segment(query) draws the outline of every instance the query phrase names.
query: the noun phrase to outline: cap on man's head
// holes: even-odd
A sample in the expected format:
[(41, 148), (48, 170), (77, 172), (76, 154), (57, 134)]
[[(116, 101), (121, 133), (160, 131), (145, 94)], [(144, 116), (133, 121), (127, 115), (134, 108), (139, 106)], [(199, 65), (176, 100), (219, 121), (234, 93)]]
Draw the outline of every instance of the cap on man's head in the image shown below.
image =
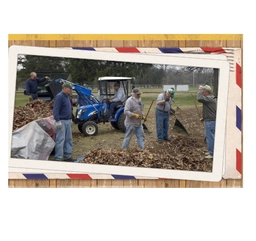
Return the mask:
[(66, 83), (65, 82), (62, 86), (62, 88), (68, 88), (72, 89), (72, 86), (70, 84)]
[(212, 89), (211, 88), (209, 85), (206, 85), (201, 88), (204, 90), (206, 90), (210, 93), (212, 93)]
[(116, 86), (120, 87), (120, 84), (116, 82), (115, 84), (114, 82), (114, 87), (116, 87)]
[(168, 88), (166, 92), (170, 94), (173, 94), (175, 92), (173, 88), (169, 89)]
[(140, 88), (135, 88), (131, 91), (135, 94), (141, 94), (140, 90), (138, 89)]

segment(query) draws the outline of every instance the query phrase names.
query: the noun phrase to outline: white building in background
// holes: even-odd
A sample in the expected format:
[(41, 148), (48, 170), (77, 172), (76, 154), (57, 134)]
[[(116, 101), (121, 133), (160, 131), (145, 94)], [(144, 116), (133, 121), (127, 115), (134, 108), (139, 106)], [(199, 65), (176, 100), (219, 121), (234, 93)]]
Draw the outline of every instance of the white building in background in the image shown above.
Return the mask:
[(165, 91), (171, 88), (174, 88), (175, 91), (175, 85), (163, 85), (163, 91)]
[(174, 88), (175, 91), (189, 91), (189, 85), (177, 85), (175, 88), (175, 85), (163, 85), (163, 91), (165, 91), (171, 88)]
[(188, 91), (189, 89), (189, 85), (177, 85), (176, 91)]

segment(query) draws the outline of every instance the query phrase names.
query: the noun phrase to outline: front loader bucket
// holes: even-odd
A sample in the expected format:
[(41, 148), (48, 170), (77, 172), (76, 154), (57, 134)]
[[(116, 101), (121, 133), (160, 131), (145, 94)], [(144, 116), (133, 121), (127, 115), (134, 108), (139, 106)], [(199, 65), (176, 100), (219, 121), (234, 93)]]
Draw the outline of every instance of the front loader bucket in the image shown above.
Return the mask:
[(51, 100), (55, 98), (56, 95), (60, 92), (61, 92), (62, 88), (62, 85), (58, 82), (53, 81), (49, 83), (50, 84), (45, 85), (45, 87), (48, 92), (50, 96)]
[(176, 129), (186, 133), (188, 136), (189, 134), (181, 122), (176, 118), (174, 126), (175, 130)]

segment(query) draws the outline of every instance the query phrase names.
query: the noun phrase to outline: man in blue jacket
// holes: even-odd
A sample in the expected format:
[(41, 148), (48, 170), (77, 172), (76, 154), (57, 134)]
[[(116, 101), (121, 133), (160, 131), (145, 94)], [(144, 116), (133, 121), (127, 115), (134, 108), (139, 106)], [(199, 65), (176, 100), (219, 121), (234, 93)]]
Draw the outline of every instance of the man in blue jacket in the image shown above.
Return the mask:
[(55, 144), (55, 160), (57, 161), (61, 161), (63, 157), (65, 161), (71, 162), (76, 161), (71, 158), (72, 153), (72, 131), (71, 127), (72, 121), (72, 106), (70, 100), (70, 96), (72, 92), (72, 86), (66, 83), (62, 85), (62, 91), (57, 94), (54, 99), (53, 114), (53, 115), (55, 122), (56, 135)]
[(37, 74), (35, 72), (31, 72), (30, 74), (30, 78), (26, 81), (26, 93), (29, 97), (29, 101), (31, 101), (37, 99), (38, 99), (37, 91), (38, 89), (38, 84), (47, 80), (49, 80), (49, 78), (50, 77), (46, 76), (43, 78), (37, 78)]

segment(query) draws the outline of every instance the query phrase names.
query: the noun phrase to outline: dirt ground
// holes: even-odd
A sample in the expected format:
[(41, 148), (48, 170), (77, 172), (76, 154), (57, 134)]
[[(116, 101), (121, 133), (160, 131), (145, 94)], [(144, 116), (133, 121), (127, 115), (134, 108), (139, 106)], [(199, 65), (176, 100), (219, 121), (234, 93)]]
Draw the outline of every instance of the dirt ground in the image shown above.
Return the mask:
[[(145, 131), (145, 147), (143, 151), (139, 151), (137, 147), (137, 140), (135, 134), (130, 143), (130, 148), (127, 150), (121, 150), (123, 139), (126, 134), (121, 131), (114, 129), (110, 123), (100, 123), (98, 126), (98, 134), (95, 136), (85, 137), (78, 129), (78, 127), (75, 123), (72, 127), (73, 137), (73, 149), (72, 158), (79, 158), (80, 162), (94, 164), (129, 166), (183, 170), (188, 170), (208, 172), (212, 172), (212, 159), (204, 159), (207, 150), (204, 135), (204, 129), (203, 124), (199, 119), (198, 111), (202, 111), (202, 106), (199, 106), (197, 111), (196, 106), (180, 107), (176, 107), (175, 115), (170, 116), (169, 132), (170, 142), (163, 141), (160, 145), (157, 141), (155, 123), (155, 106), (153, 105), (145, 123), (147, 128)], [(36, 100), (28, 104), (24, 107), (16, 107), (14, 113), (14, 129), (18, 128), (35, 119), (38, 119), (52, 115), (52, 103), (48, 103)], [(177, 122), (181, 123), (186, 130), (180, 128)], [(50, 155), (49, 160), (54, 160), (54, 155)]]
[[(187, 170), (210, 172), (212, 171), (212, 159), (205, 159), (204, 156), (207, 151), (206, 144), (204, 140), (204, 131), (203, 124), (199, 120), (198, 113), (195, 106), (189, 107), (177, 107), (176, 110), (175, 116), (172, 115), (170, 119), (169, 136), (172, 140), (169, 142), (164, 142), (160, 144), (157, 141), (155, 123), (155, 111), (153, 106), (145, 123), (148, 130), (145, 130), (145, 150), (141, 153), (137, 148), (137, 142), (135, 134), (131, 141), (129, 150), (123, 152), (121, 149), (122, 142), (125, 134), (122, 132), (114, 129), (110, 123), (99, 124), (99, 131), (97, 136), (86, 137), (78, 130), (77, 125), (73, 125), (73, 158), (83, 157), (84, 159), (80, 162), (95, 164), (100, 164), (133, 166), (157, 168)], [(188, 134), (175, 125), (176, 118), (184, 126), (188, 133)], [(198, 111), (201, 111), (200, 106)]]

